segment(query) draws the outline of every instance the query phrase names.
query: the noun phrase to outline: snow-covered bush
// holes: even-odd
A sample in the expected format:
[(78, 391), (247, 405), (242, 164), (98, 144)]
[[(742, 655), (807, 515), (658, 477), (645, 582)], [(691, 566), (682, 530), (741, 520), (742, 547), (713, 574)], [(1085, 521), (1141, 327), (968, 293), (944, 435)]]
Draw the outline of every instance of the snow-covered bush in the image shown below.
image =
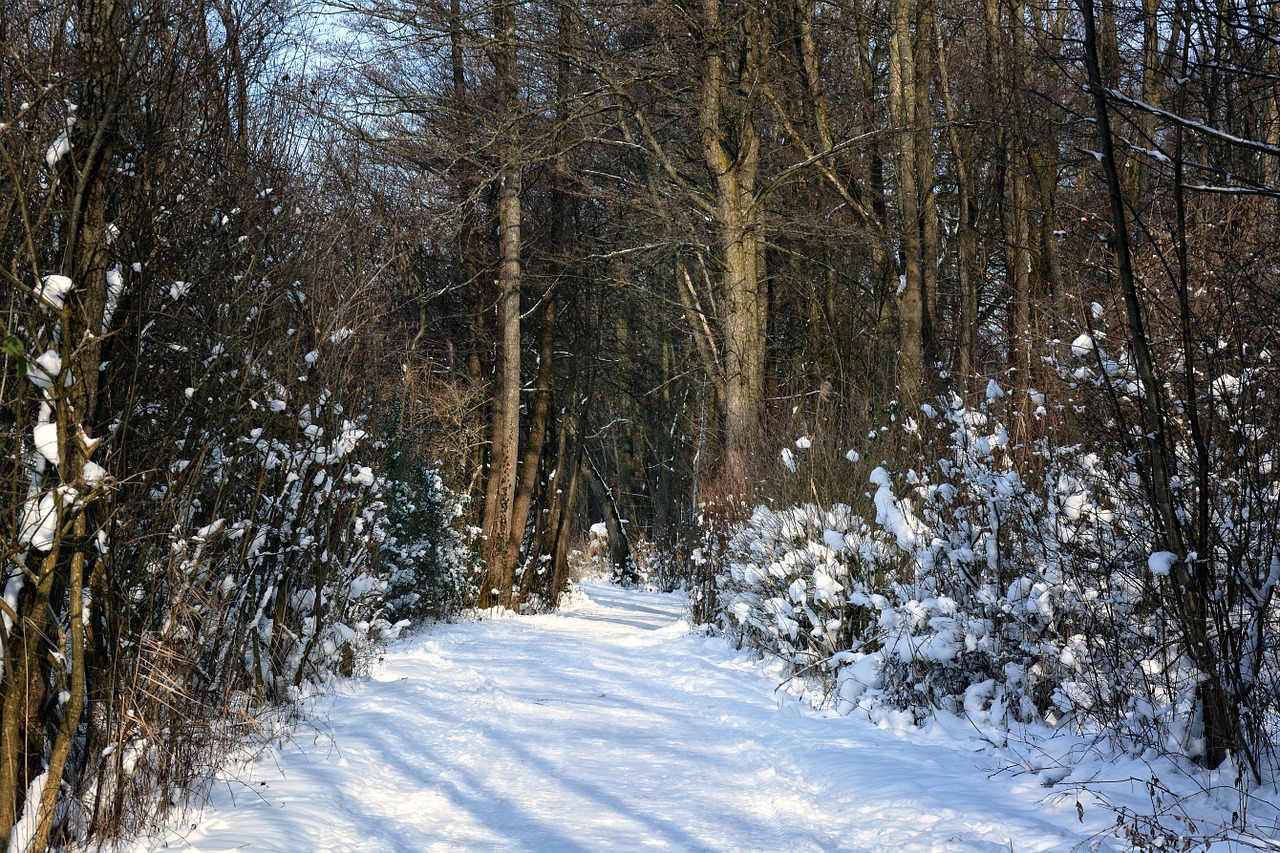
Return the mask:
[(1056, 653), (1050, 636), (1056, 609), (1053, 588), (1040, 569), (1042, 546), (1031, 520), (1038, 506), (1010, 464), (1008, 431), (987, 411), (970, 409), (954, 398), (939, 407), (923, 406), (921, 420), (907, 419), (904, 430), (933, 453), (907, 472), (895, 491), (894, 477), (882, 466), (872, 471), (871, 517), (863, 519), (843, 504), (826, 510), (810, 505), (779, 510), (759, 509), (732, 540), (727, 572), (722, 574), (722, 623), (746, 642), (787, 659), (798, 670), (824, 670), (846, 709), (870, 690), (877, 700), (912, 708), (940, 707), (989, 715), (992, 709), (1024, 719), (1035, 714), (1049, 694), (1042, 658)]
[(863, 523), (847, 505), (837, 505), (827, 510), (809, 504), (778, 510), (758, 506), (747, 523), (729, 540), (724, 558), (728, 569), (719, 579), (720, 625), (739, 642), (788, 660), (794, 667), (820, 674), (825, 667), (834, 669), (840, 655), (865, 638), (868, 626), (849, 605), (852, 597), (888, 581), (902, 568), (886, 538)]
[(1036, 454), (1012, 448), (1008, 428), (997, 416), (1004, 392), (992, 383), (982, 407), (967, 407), (957, 396), (922, 406), (919, 420), (908, 418), (902, 426), (923, 447), (918, 462), (895, 483), (884, 467), (871, 472), (877, 520), (915, 568), (914, 577), (874, 597), (852, 602), (872, 609), (883, 632), (881, 687), (897, 705), (942, 707), (950, 710), (1027, 719), (1043, 708), (1050, 690), (1044, 683), (1056, 671), (1054, 629), (1061, 607), (1056, 587), (1043, 559), (1045, 544), (1036, 520), (1042, 511), (1042, 500), (1028, 489), (1015, 465), (1015, 458), (1036, 467)]
[[(52, 31), (44, 11), (31, 19), (32, 47), (47, 78), (15, 78), (7, 104), (23, 103), (0, 177), (12, 203), (0, 217), (0, 246), (17, 276), (0, 291), (0, 558), (5, 597), (0, 642), (5, 706), (28, 708), (20, 734), (4, 743), (0, 783), (0, 841), (33, 850), (85, 843), (138, 830), (186, 797), (266, 709), (357, 670), (375, 642), (395, 634), (385, 597), (407, 598), (424, 579), (415, 562), (432, 549), (457, 545), (418, 517), (427, 504), (452, 519), (457, 507), (437, 479), (403, 481), (388, 476), (380, 405), (400, 376), (377, 329), (383, 259), (373, 259), (318, 181), (289, 165), (300, 152), (266, 104), (251, 117), (229, 115), (225, 79), (199, 63), (213, 60), (197, 27), (160, 31), (118, 6), (135, 46), (124, 66), (78, 56), (83, 39), (35, 46)], [(101, 87), (83, 87), (86, 66), (109, 72)], [(151, 85), (182, 79), (189, 88), (163, 95)], [(172, 20), (163, 8), (146, 21)], [(434, 608), (449, 600), (428, 590)], [(26, 35), (7, 45), (28, 50)]]
[(401, 453), (393, 451), (388, 465), (384, 498), (387, 505), (387, 531), (379, 556), (387, 586), (385, 593), (386, 616), (392, 622), (446, 617), (472, 599), (475, 586), (475, 554), (470, 537), (460, 524), (465, 511), (464, 498), (446, 487), (438, 471), (417, 460), (405, 459)]
[[(1151, 523), (1132, 493), (1142, 485), (1119, 459), (1077, 446), (1054, 447), (1046, 436), (1015, 446), (1001, 414), (1017, 417), (994, 385), (984, 405), (973, 409), (955, 397), (922, 407), (920, 419), (908, 418), (900, 427), (920, 444), (919, 457), (905, 472), (893, 476), (884, 466), (873, 469), (866, 519), (840, 503), (826, 510), (810, 504), (779, 509), (759, 507), (728, 541), (719, 578), (719, 625), (737, 640), (788, 662), (795, 673), (822, 676), (840, 708), (879, 704), (919, 710), (939, 708), (968, 715), (981, 725), (1041, 719), (1107, 731), (1131, 742), (1194, 755), (1198, 747), (1190, 713), (1199, 675), (1178, 649), (1160, 609), (1169, 566), (1152, 554)], [(1042, 396), (1031, 393), (1035, 417), (1044, 413)]]
[[(1105, 305), (1091, 304), (1088, 326), (1055, 363), (1062, 380), (1085, 405), (1079, 407), (1092, 433), (1083, 445), (1058, 451), (1073, 460), (1049, 488), (1058, 494), (1059, 564), (1095, 617), (1079, 634), (1091, 657), (1090, 677), (1075, 685), (1076, 708), (1087, 703), (1089, 715), (1106, 715), (1111, 729), (1142, 742), (1188, 755), (1213, 768), (1230, 756), (1258, 783), (1262, 762), (1280, 736), (1280, 690), (1274, 675), (1280, 660), (1280, 615), (1275, 600), (1280, 581), (1280, 473), (1273, 464), (1280, 382), (1271, 327), (1243, 322), (1236, 300), (1211, 296), (1222, 282), (1253, 275), (1235, 266), (1235, 255), (1214, 231), (1208, 267), (1187, 273), (1203, 285), (1193, 300), (1179, 303), (1178, 325), (1160, 325), (1147, 342), (1157, 365), (1151, 380), (1140, 380), (1132, 334), (1117, 334)], [(1143, 287), (1178, 289), (1158, 266)]]

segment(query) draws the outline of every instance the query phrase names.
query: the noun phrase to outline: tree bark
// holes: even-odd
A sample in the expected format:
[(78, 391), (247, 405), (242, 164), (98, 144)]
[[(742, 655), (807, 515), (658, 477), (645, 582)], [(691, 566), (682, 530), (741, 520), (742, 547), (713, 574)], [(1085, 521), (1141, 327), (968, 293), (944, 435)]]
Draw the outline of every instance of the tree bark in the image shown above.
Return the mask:
[[(725, 392), (725, 437), (723, 470), (729, 482), (741, 484), (746, 476), (747, 461), (758, 443), (764, 386), (765, 305), (760, 290), (758, 267), (760, 220), (755, 188), (759, 165), (759, 135), (748, 103), (737, 116), (727, 116), (725, 101), (728, 85), (726, 65), (726, 36), (719, 0), (703, 0), (703, 73), (699, 117), (705, 164), (714, 182), (715, 216), (723, 267), (722, 273)], [(763, 74), (761, 23), (753, 16), (746, 28), (746, 46), (738, 70), (738, 87), (748, 90)], [(732, 152), (726, 144), (725, 121), (733, 126), (736, 148)]]
[[(104, 336), (102, 326), (107, 294), (107, 197), (128, 44), (122, 26), (123, 8), (114, 0), (83, 0), (74, 22), (80, 35), (77, 121), (68, 153), (58, 165), (55, 178), (64, 231), (59, 271), (74, 283), (57, 318), (62, 369), (46, 393), (56, 424), (59, 461), (42, 474), (40, 486), (55, 498), (57, 530), (49, 550), (41, 556), (29, 551), (35, 569), (33, 587), (19, 593), (17, 617), (4, 645), (3, 720), (0, 724), (0, 846), (7, 846), (13, 825), (25, 812), (36, 817), (27, 850), (44, 851), (57, 821), (56, 803), (86, 702), (86, 641), (81, 600), (89, 560), (90, 514), (101, 497), (84, 483), (83, 471), (93, 449), (81, 439), (95, 431)], [(31, 783), (42, 772), (46, 781), (39, 802), (26, 802)]]
[(915, 151), (914, 159), (917, 185), (921, 238), (921, 330), (922, 362), (924, 366), (936, 365), (938, 358), (938, 278), (941, 243), (939, 215), (934, 188), (934, 137), (930, 112), (932, 103), (930, 84), (933, 78), (935, 55), (931, 48), (929, 35), (935, 24), (931, 1), (923, 0), (916, 11), (916, 44), (912, 52), (916, 66), (914, 73), (916, 83), (915, 128), (913, 132)]
[[(506, 559), (513, 569), (519, 565), (520, 547), (528, 526), (528, 517), (539, 478), (543, 452), (546, 441), (548, 418), (553, 389), (553, 369), (555, 314), (555, 290), (544, 295), (543, 324), (539, 336), (539, 359), (534, 400), (524, 454), (518, 474), (513, 506), (513, 514)], [(521, 589), (525, 588), (522, 578)], [(531, 566), (525, 569), (527, 574)]]
[(513, 524), (519, 438), (521, 370), (521, 235), (522, 219), (521, 196), (522, 176), (512, 139), (518, 106), (515, 0), (499, 0), (494, 9), (495, 54), (493, 59), (503, 139), (499, 169), (497, 207), (499, 243), (497, 319), (499, 342), (489, 450), (489, 474), (482, 527), (484, 571), (479, 592), (480, 607), (510, 606), (515, 568), (509, 546)]
[(925, 308), (921, 206), (919, 196), (916, 155), (917, 111), (916, 73), (911, 32), (911, 0), (893, 0), (890, 10), (889, 61), (889, 111), (895, 134), (894, 170), (901, 237), (899, 280), (897, 291), (898, 333), (898, 376), (899, 392), (908, 403), (918, 398), (922, 388), (924, 359)]
[(968, 159), (971, 151), (962, 144), (959, 128), (960, 119), (952, 96), (947, 58), (939, 20), (934, 16), (934, 41), (939, 77), (939, 88), (946, 113), (948, 138), (957, 188), (957, 224), (956, 229), (959, 314), (956, 335), (956, 371), (960, 378), (960, 393), (966, 395), (976, 389), (978, 327), (979, 277), (977, 258), (977, 237), (973, 223), (973, 181)]

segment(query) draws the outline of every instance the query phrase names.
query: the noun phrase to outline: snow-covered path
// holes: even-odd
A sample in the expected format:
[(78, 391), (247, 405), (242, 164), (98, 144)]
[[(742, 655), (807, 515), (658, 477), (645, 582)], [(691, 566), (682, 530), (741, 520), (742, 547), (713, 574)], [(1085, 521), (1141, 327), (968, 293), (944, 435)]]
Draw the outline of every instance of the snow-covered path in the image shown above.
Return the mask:
[(587, 597), (559, 614), (438, 626), (390, 651), (368, 679), (325, 701), (293, 742), (240, 770), (235, 781), (218, 783), (205, 814), (138, 850), (291, 851), (547, 851), (551, 853), (610, 851), (1006, 851), (1069, 851), (1098, 826), (1079, 825), (1073, 801), (1052, 803), (1032, 776), (992, 775), (955, 734), (887, 731), (862, 720), (813, 712), (783, 692), (745, 655), (732, 652), (723, 641), (689, 634), (681, 598), (586, 584)]

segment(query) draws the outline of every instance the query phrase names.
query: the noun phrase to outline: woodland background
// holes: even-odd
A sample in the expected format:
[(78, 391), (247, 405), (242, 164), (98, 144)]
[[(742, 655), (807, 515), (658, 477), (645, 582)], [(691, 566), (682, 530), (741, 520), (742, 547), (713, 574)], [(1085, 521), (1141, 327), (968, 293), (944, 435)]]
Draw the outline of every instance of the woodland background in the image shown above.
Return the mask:
[(0, 550), (5, 574), (0, 722), (0, 841), (31, 852), (130, 834), (157, 818), (254, 726), (258, 711), (357, 670), (362, 652), (412, 620), (495, 606), (526, 610), (555, 606), (589, 526), (603, 519), (617, 579), (690, 589), (694, 618), (791, 663), (846, 708), (878, 703), (1076, 726), (1223, 769), (1243, 788), (1264, 783), (1275, 768), (1280, 505), (1276, 452), (1280, 291), (1280, 20), (1271, 0), (1095, 0), (1041, 4), (1002, 0), (357, 1), (319, 7), (264, 0), (9, 0), (0, 11)]

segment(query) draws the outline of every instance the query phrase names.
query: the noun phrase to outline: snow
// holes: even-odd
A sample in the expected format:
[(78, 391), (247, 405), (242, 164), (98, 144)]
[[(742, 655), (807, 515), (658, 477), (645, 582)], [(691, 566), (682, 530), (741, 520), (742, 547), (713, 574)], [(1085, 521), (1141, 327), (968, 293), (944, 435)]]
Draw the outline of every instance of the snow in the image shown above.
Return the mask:
[(51, 464), (56, 466), (60, 464), (60, 460), (58, 444), (58, 431), (57, 424), (50, 422), (46, 419), (41, 419), (33, 429), (33, 442), (40, 455)]
[[(435, 627), (387, 652), (365, 680), (310, 704), (303, 730), (220, 779), (203, 814), (176, 820), (164, 836), (138, 844), (134, 852), (182, 849), (193, 853), (339, 851), (538, 851), (576, 853), (603, 850), (706, 851), (859, 851), (863, 853), (974, 853), (1015, 849), (1020, 853), (1070, 850), (1111, 825), (1114, 816), (1086, 801), (1083, 822), (1078, 822), (1075, 788), (1050, 789), (1035, 772), (999, 772), (972, 726), (932, 724), (921, 730), (892, 715), (876, 726), (863, 717), (817, 711), (776, 687), (779, 673), (719, 639), (690, 632), (683, 597), (583, 584), (584, 594), (556, 615), (497, 618)], [(864, 676), (874, 682), (877, 661), (868, 655)]]
[(92, 461), (86, 461), (83, 466), (82, 474), (85, 481), (91, 488), (105, 484), (108, 474), (106, 470), (98, 464)]
[(52, 546), (57, 531), (57, 508), (54, 495), (48, 492), (41, 495), (37, 495), (28, 499), (23, 508), (22, 521), (17, 539), (20, 544), (26, 544), (38, 551), (48, 551)]
[(118, 264), (106, 272), (107, 294), (103, 317), (102, 333), (106, 334), (111, 328), (111, 323), (125, 293), (125, 282), (122, 268)]
[(59, 135), (47, 149), (45, 156), (45, 162), (50, 169), (55, 168), (58, 164), (71, 150), (71, 145), (69, 137), (69, 132), (64, 130)]
[(893, 536), (902, 550), (910, 552), (914, 549), (922, 532), (920, 523), (910, 512), (906, 505), (900, 505), (892, 493), (890, 476), (883, 467), (877, 467), (871, 473), (869, 481), (878, 487), (873, 499), (876, 507), (876, 523)]
[(1254, 139), (1240, 137), (1174, 113), (1159, 109), (1138, 99), (1132, 98), (1115, 89), (1109, 89), (1108, 94), (1113, 99), (1140, 109), (1150, 114), (1170, 120), (1179, 125), (1232, 144), (1275, 156), (1280, 154), (1280, 147), (1263, 143)]
[(1073, 355), (1078, 358), (1085, 358), (1089, 356), (1094, 352), (1095, 344), (1092, 336), (1088, 333), (1082, 333), (1071, 343), (1071, 351)]
[(1149, 569), (1153, 575), (1162, 576), (1169, 576), (1173, 565), (1177, 562), (1178, 558), (1176, 553), (1165, 551), (1160, 551), (1152, 554), (1148, 560), (1148, 565)]
[(74, 283), (69, 277), (61, 275), (47, 275), (42, 280), (39, 295), (42, 300), (56, 310), (60, 310), (64, 307), (66, 297), (74, 288)]
[(36, 776), (30, 783), (27, 789), (24, 807), (18, 822), (14, 825), (7, 849), (8, 853), (23, 853), (27, 848), (36, 832), (38, 825), (39, 810), (37, 806), (42, 798), (48, 777), (49, 772), (45, 771)]
[(42, 389), (51, 389), (55, 378), (62, 370), (62, 361), (58, 352), (53, 349), (49, 349), (35, 359), (29, 366), (27, 377), (38, 387)]
[(822, 535), (824, 543), (830, 548), (838, 553), (846, 550), (847, 544), (843, 533), (835, 530), (825, 529)]
[(1230, 374), (1223, 374), (1213, 381), (1211, 386), (1215, 395), (1221, 397), (1238, 398), (1244, 386), (1241, 378)]
[[(25, 578), (20, 572), (9, 575), (5, 584), (3, 599), (6, 606), (0, 613), (3, 625), (3, 631), (6, 637), (15, 623), (9, 614), (17, 612), (18, 604), (18, 596), (25, 585)], [(3, 661), (0, 661), (0, 675), (3, 675)]]

